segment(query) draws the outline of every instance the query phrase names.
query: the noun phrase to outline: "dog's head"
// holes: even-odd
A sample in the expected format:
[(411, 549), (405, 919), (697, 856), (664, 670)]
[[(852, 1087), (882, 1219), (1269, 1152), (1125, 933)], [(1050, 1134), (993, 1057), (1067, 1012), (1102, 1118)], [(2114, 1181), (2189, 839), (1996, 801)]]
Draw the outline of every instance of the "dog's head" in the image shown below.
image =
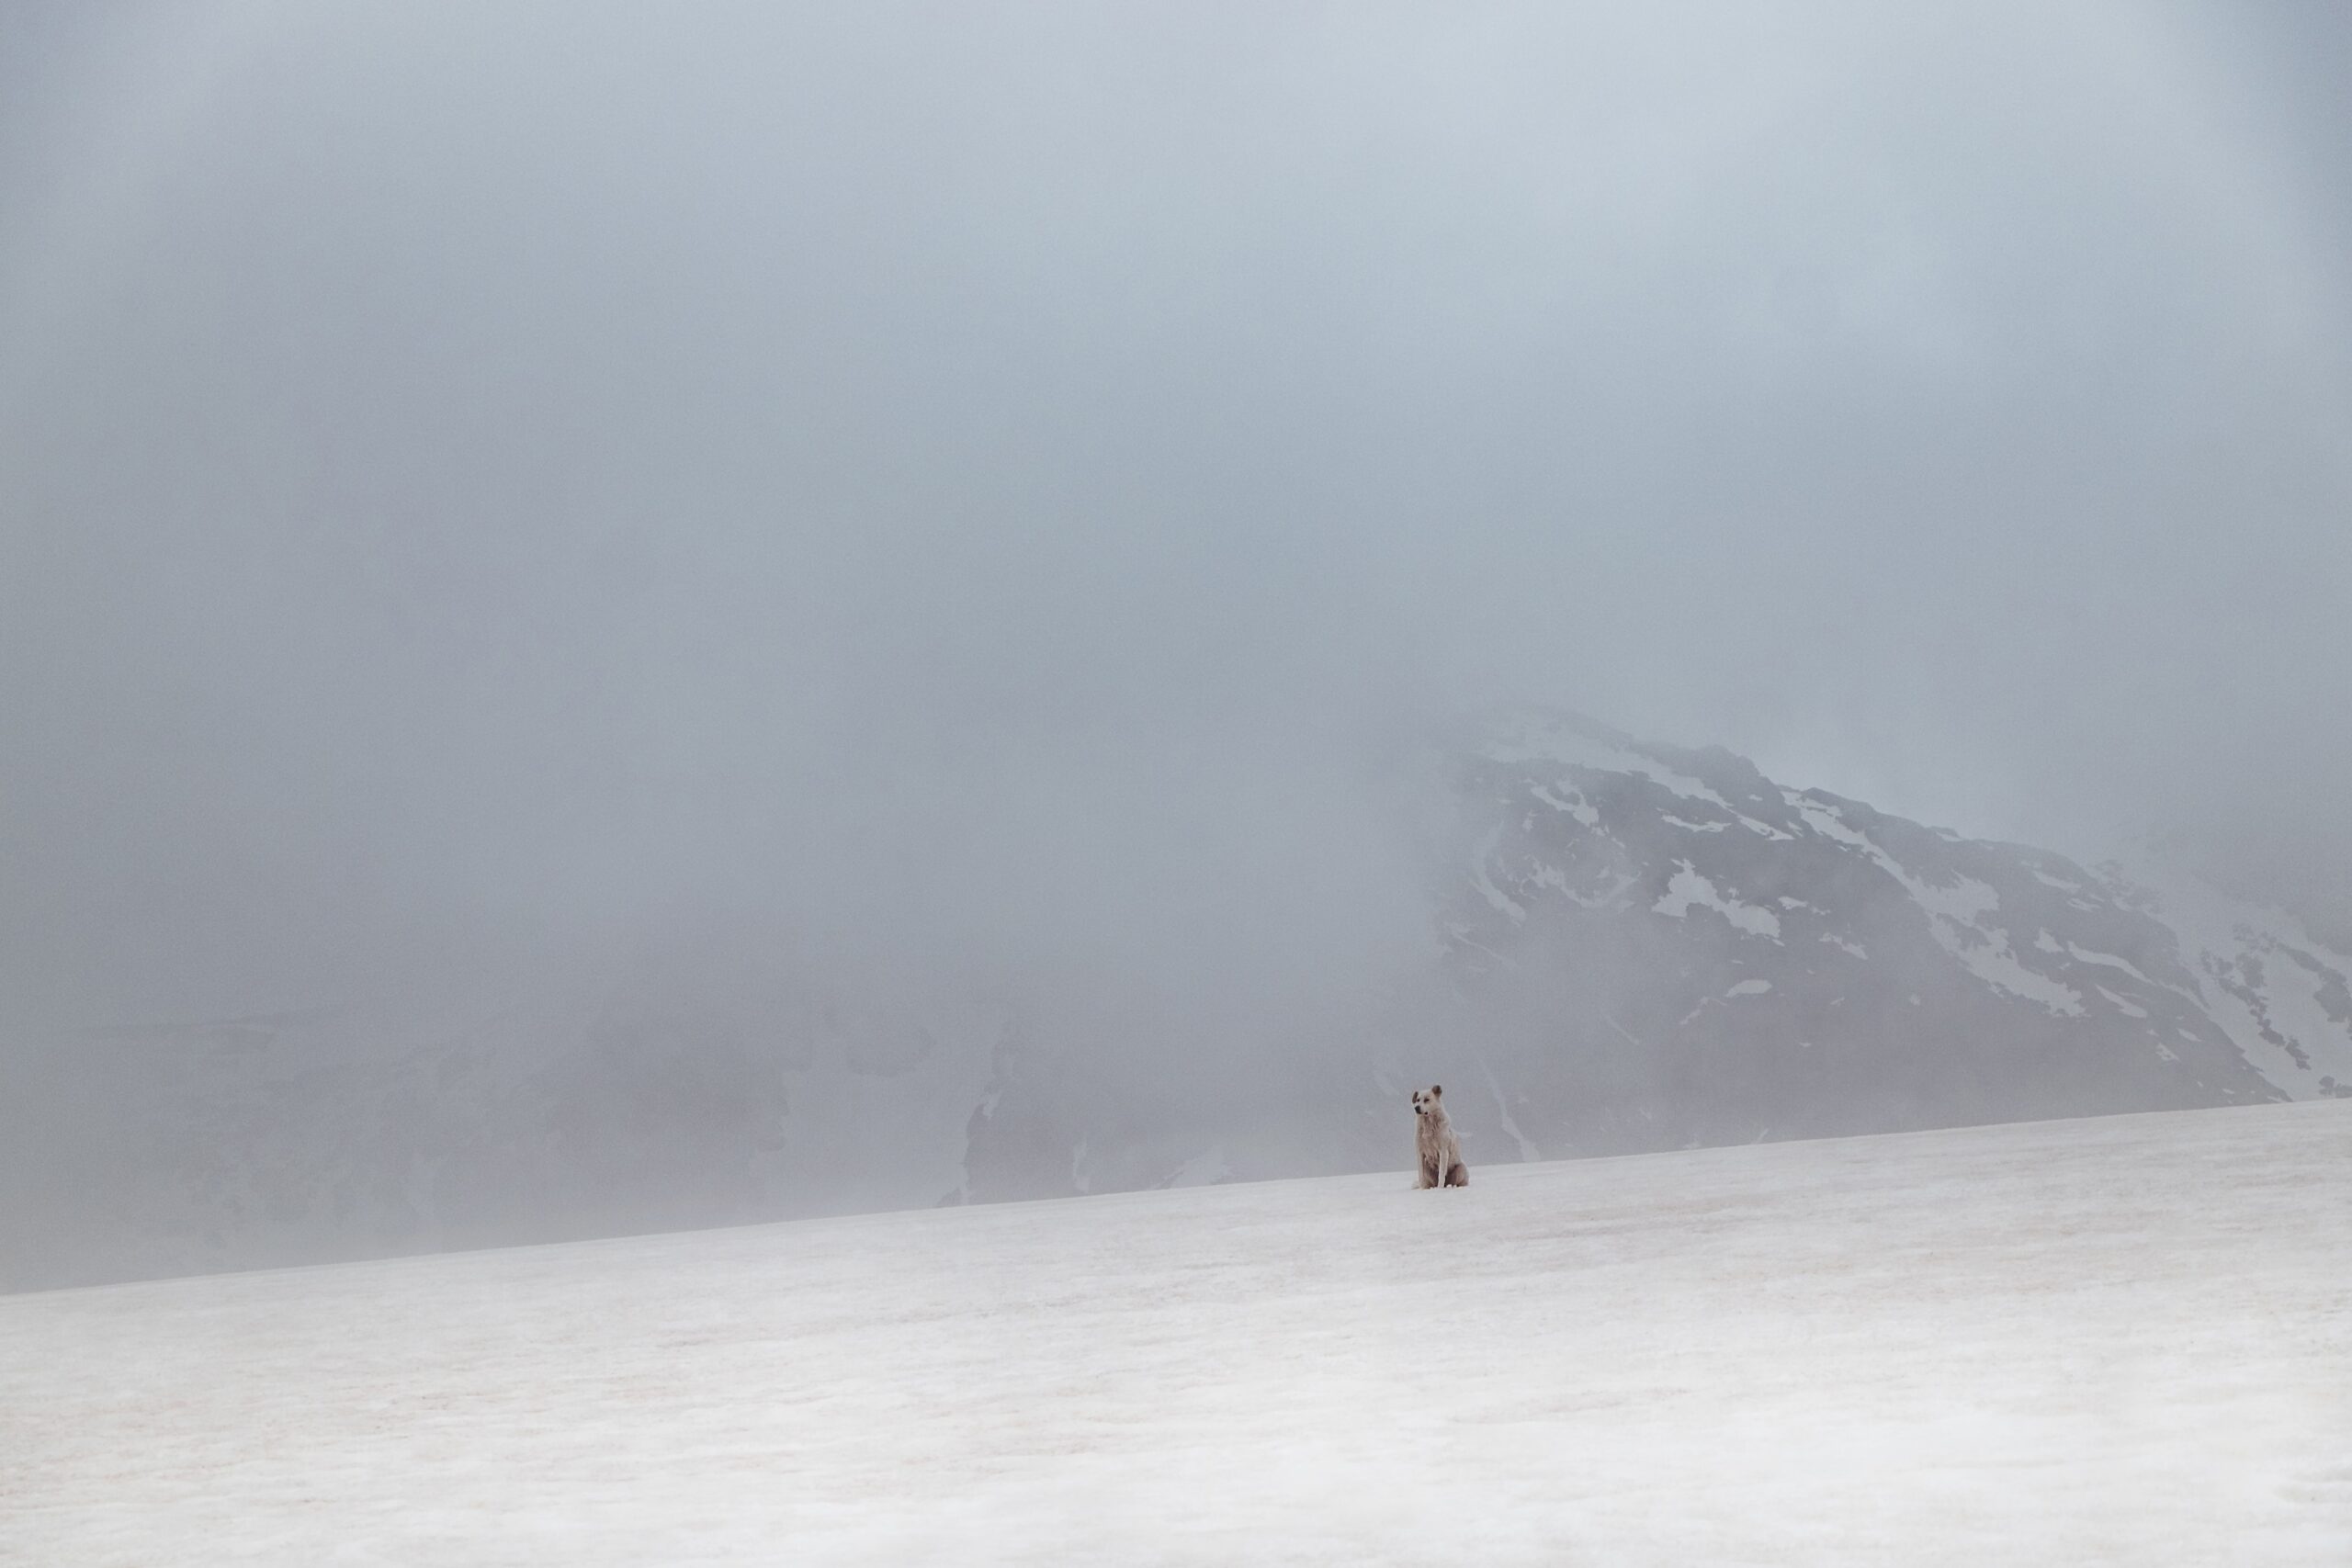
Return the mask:
[(1425, 1090), (1417, 1089), (1412, 1092), (1410, 1100), (1417, 1117), (1425, 1117), (1443, 1114), (1442, 1103), (1442, 1087), (1433, 1085)]

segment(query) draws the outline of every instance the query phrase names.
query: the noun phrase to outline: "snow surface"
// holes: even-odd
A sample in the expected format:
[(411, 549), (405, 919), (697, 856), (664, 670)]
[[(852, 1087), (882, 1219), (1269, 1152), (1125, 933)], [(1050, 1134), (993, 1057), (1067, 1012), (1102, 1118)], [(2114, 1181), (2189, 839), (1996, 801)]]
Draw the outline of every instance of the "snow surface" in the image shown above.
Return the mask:
[(1692, 907), (1703, 907), (1723, 915), (1736, 929), (1777, 941), (1780, 933), (1780, 919), (1772, 910), (1724, 897), (1706, 875), (1696, 871), (1690, 860), (1677, 862), (1677, 869), (1664, 892), (1652, 907), (1654, 911), (1673, 918), (1685, 918)]
[(1544, 785), (1538, 784), (1530, 789), (1533, 798), (1555, 808), (1567, 813), (1586, 829), (1598, 828), (1600, 821), (1599, 810), (1588, 801), (1579, 790), (1569, 787), (1565, 796)]
[(2352, 1104), (2320, 1102), (1478, 1169), (1465, 1190), (1410, 1191), (1405, 1172), (852, 1218), (0, 1298), (0, 1561), (30, 1563), (2312, 1563), (2352, 1562)]
[[(2127, 998), (2103, 986), (2093, 987), (2112, 1006), (2126, 1016), (2144, 1020), (2150, 1016), (2147, 1010)], [(2160, 1044), (2158, 1048), (2169, 1059), (2177, 1059), (2167, 1049)]]

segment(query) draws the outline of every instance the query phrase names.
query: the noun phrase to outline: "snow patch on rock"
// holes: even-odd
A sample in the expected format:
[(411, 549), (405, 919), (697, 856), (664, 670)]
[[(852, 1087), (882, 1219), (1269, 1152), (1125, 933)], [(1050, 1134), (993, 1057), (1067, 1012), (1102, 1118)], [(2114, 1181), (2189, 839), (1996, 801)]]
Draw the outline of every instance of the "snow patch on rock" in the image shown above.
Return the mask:
[(1721, 914), (1737, 929), (1776, 941), (1781, 933), (1779, 917), (1770, 909), (1724, 897), (1709, 878), (1696, 871), (1689, 860), (1680, 861), (1664, 894), (1651, 906), (1654, 912), (1679, 919), (1686, 917), (1691, 907), (1703, 907)]

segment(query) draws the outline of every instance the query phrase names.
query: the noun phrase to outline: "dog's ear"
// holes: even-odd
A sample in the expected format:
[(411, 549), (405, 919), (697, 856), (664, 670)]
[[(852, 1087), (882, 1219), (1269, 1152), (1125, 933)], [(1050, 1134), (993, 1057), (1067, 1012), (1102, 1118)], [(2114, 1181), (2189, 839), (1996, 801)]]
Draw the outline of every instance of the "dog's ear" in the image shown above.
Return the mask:
[(1430, 1092), (1432, 1099), (1442, 1098), (1442, 1087), (1433, 1085)]

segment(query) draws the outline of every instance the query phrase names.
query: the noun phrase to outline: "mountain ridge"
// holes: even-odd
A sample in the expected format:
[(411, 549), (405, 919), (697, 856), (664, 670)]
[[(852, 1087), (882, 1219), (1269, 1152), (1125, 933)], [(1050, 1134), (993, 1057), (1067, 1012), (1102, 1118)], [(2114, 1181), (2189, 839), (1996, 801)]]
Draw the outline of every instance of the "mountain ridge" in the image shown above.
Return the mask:
[(2352, 1094), (2352, 964), (2288, 916), (2221, 893), (2163, 862), (2086, 865), (2041, 847), (1966, 839), (1823, 790), (1783, 786), (1727, 749), (1661, 747), (1565, 711), (1519, 708), (1480, 715), (1441, 733), (1419, 757), (1433, 824), (1427, 957), (1297, 1038), (1234, 1041), (1112, 1001), (1081, 1011), (1003, 980), (857, 964), (751, 933), (697, 933), (666, 954), (524, 976), (483, 998), (259, 1010), (234, 1019), (76, 1031), (12, 1058), (1, 1100), (0, 1289), (859, 1211), (1377, 1168), (1402, 1159), (1407, 1090), (1441, 1080), (1472, 1164)]

